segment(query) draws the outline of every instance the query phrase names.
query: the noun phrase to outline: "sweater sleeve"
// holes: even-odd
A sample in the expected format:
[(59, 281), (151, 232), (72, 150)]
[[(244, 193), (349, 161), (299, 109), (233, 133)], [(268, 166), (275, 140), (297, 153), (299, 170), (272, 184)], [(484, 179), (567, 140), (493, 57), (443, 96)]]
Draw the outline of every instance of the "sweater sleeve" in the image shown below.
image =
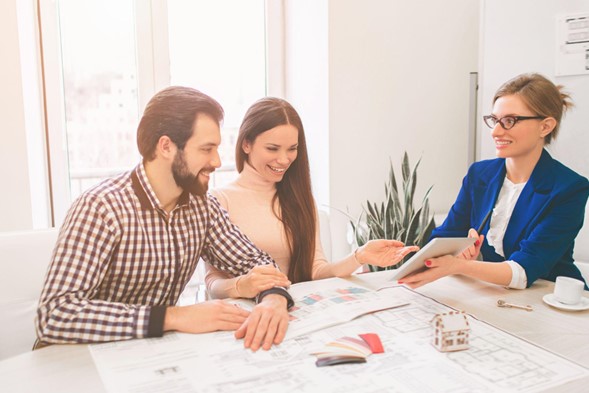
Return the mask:
[(326, 258), (323, 249), (321, 241), (320, 232), (320, 225), (318, 220), (316, 220), (316, 233), (315, 240), (316, 238), (315, 246), (315, 250), (312, 269), (312, 278), (315, 279), (319, 277), (319, 273), (329, 262)]

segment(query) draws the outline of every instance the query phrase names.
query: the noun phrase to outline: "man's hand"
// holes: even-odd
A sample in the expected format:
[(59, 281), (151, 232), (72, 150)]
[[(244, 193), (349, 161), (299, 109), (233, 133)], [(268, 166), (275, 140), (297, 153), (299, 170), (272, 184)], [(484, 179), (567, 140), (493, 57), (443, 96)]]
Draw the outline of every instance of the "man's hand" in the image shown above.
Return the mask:
[(277, 294), (269, 294), (264, 297), (261, 303), (255, 306), (248, 318), (243, 324), (235, 333), (235, 338), (239, 339), (244, 338), (244, 347), (256, 351), (261, 347), (265, 350), (269, 350), (273, 344), (277, 344), (281, 343), (285, 336), (287, 330), (289, 317), (287, 309), (287, 300), (284, 296)]
[(164, 322), (164, 331), (170, 331), (172, 330), (189, 333), (201, 333), (222, 330), (236, 330), (245, 322), (250, 313), (238, 306), (221, 300), (213, 300), (193, 305), (180, 307), (167, 307)]
[(371, 240), (357, 250), (356, 255), (357, 261), (362, 264), (369, 264), (384, 267), (394, 265), (401, 261), (408, 253), (419, 250), (419, 247), (415, 246), (407, 246), (406, 248), (402, 242), (395, 240), (387, 240), (381, 239), (379, 240)]
[(261, 292), (277, 286), (288, 288), (291, 283), (286, 275), (272, 265), (260, 265), (253, 268), (245, 275), (240, 277), (235, 286), (240, 297), (248, 298), (252, 298)]

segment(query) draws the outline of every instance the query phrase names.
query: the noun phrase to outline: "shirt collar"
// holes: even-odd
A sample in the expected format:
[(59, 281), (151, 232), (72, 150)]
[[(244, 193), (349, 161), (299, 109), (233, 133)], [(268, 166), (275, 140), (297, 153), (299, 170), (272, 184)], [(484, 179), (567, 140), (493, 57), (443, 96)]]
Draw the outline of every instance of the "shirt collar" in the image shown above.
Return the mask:
[[(146, 174), (143, 162), (137, 165), (132, 174), (132, 187), (139, 200), (142, 209), (163, 211), (160, 202), (153, 189)], [(184, 191), (178, 200), (177, 206), (180, 207), (191, 203), (190, 192)]]

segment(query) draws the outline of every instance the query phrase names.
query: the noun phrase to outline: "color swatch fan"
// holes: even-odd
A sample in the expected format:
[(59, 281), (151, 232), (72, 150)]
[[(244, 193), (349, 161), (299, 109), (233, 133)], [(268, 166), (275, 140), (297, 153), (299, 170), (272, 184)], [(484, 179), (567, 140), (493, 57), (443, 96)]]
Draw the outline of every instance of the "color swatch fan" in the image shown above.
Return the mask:
[(368, 356), (374, 353), (380, 353), (384, 352), (382, 344), (378, 335), (372, 333), (360, 334), (359, 338), (346, 336), (339, 338), (334, 341), (327, 343), (323, 349), (311, 353), (317, 357), (316, 365), (319, 367), (351, 363), (365, 363)]

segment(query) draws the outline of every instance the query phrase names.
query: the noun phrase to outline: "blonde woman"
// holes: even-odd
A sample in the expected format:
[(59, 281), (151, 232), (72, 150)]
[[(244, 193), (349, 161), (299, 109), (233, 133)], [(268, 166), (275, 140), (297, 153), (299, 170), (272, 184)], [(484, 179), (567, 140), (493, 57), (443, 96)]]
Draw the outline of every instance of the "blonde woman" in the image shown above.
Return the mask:
[[(539, 278), (554, 281), (557, 276), (567, 276), (583, 280), (581, 273), (573, 263), (574, 240), (583, 225), (584, 212), (589, 192), (589, 183), (586, 178), (576, 173), (553, 158), (545, 149), (557, 136), (564, 111), (572, 106), (569, 96), (541, 74), (522, 74), (505, 83), (494, 96), (492, 113), (484, 118), (495, 144), (497, 158), (475, 163), (470, 167), (456, 201), (444, 223), (433, 231), (433, 237), (469, 236), (478, 238), (476, 243), (460, 257), (445, 256), (425, 262), (429, 269), (401, 280), (414, 288), (447, 275), (458, 274), (509, 287), (522, 289), (530, 286)], [(481, 234), (472, 228), (482, 227)], [(480, 252), (483, 261), (477, 260)]]

